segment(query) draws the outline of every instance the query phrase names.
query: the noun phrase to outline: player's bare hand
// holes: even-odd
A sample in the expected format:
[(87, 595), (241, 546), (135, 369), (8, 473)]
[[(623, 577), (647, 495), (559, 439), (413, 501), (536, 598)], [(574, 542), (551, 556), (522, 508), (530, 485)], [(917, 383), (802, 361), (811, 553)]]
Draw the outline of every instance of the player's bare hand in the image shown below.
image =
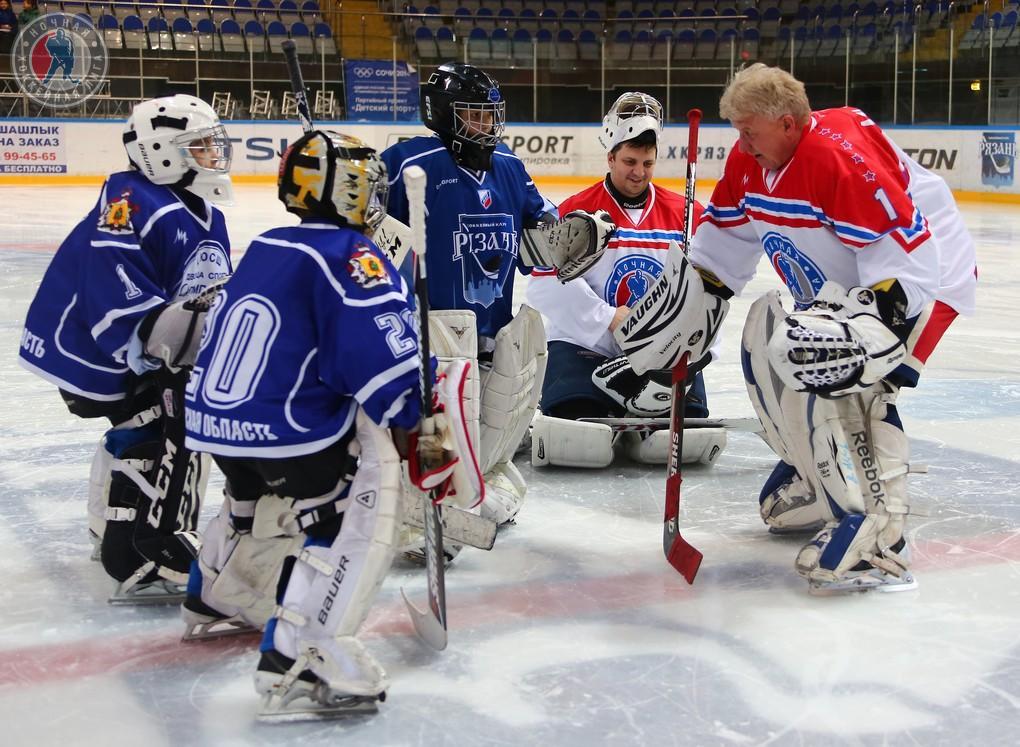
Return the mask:
[(630, 310), (628, 306), (621, 306), (616, 309), (614, 316), (609, 325), (609, 331), (612, 332), (617, 329)]

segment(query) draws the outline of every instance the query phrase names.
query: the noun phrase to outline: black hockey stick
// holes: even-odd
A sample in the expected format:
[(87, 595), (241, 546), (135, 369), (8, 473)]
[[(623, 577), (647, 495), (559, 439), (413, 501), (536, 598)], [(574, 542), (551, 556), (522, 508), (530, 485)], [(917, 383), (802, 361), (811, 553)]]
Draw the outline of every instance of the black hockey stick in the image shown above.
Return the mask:
[[(426, 174), (419, 166), (410, 166), (404, 170), (403, 176), (409, 207), (410, 225), (414, 255), (416, 309), (415, 318), (417, 322), (421, 352), (420, 385), (422, 396), (422, 416), (420, 431), (421, 436), (433, 435), (435, 427), (432, 404), (432, 377), (428, 320), (429, 305), (427, 284), (425, 206)], [(424, 529), (426, 572), (428, 584), (427, 610), (421, 611), (412, 603), (402, 588), (401, 592), (416, 631), (423, 641), (436, 650), (444, 650), (447, 644), (447, 622), (445, 592), (445, 576), (442, 525), (439, 508), (429, 495), (424, 495)]]
[[(672, 372), (672, 395), (670, 421), (670, 447), (666, 486), (663, 538), (663, 549), (669, 564), (682, 574), (689, 583), (693, 583), (704, 555), (683, 538), (679, 528), (680, 488), (682, 480), (681, 463), (684, 416), (685, 384), (687, 377), (688, 362), (686, 352)], [(688, 250), (694, 229), (693, 220), (695, 195), (698, 131), (702, 113), (700, 109), (693, 109), (688, 112), (689, 130), (685, 187), (684, 252)]]
[(293, 92), (297, 106), (298, 114), (302, 124), (304, 132), (310, 132), (313, 128), (309, 104), (295, 44), (291, 39), (282, 42), (281, 47), (287, 66)]

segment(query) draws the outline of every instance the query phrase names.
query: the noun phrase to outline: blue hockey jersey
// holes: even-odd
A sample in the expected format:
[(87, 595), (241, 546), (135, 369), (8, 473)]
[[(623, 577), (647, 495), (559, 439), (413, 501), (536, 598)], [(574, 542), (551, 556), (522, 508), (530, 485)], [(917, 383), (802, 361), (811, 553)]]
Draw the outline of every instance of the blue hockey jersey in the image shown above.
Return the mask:
[(20, 364), (66, 391), (97, 401), (123, 400), (132, 375), (125, 356), (136, 327), (150, 310), (166, 301), (191, 297), (230, 275), (229, 241), (222, 212), (205, 202), (205, 218), (195, 215), (168, 186), (156, 186), (134, 171), (112, 174), (105, 183), (97, 204), (60, 245), (28, 310), (20, 348)]
[(356, 407), (360, 404), (376, 424), (410, 429), (417, 424), (420, 410), (419, 347), (406, 282), (370, 240), (356, 231), (306, 219), (298, 226), (273, 229), (254, 239), (237, 270), (220, 293), (206, 321), (204, 340), (186, 392), (187, 448), (225, 456), (280, 458), (316, 453), (354, 429)]
[(416, 137), (393, 145), (381, 153), (388, 169), (390, 183), (388, 213), (406, 224), (409, 214), (402, 173), (407, 166), (418, 165), (427, 172), (426, 206), (428, 250), (426, 254), (430, 306), (437, 309), (470, 309), (476, 313), (479, 334), (492, 337), (512, 319), (514, 269), (518, 264), (518, 247), (523, 227), (533, 224), (543, 212), (555, 212), (555, 208), (541, 196), (519, 158), (503, 143), (496, 147), (490, 172), (473, 172), (458, 166), (438, 137)]

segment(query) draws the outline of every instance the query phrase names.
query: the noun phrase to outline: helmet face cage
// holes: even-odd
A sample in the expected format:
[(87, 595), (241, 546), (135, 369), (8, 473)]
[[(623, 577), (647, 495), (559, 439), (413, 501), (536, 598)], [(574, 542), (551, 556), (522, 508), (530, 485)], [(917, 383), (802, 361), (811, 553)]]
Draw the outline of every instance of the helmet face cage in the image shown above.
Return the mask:
[(459, 139), (471, 141), (487, 148), (494, 148), (500, 142), (501, 136), (505, 128), (505, 101), (501, 101), (493, 103), (470, 103), (454, 102), (453, 106), (454, 120), (454, 136)]
[(232, 159), (232, 145), (228, 137), (224, 126), (220, 124), (186, 132), (174, 138), (173, 142), (180, 150), (187, 164), (198, 171), (210, 173), (229, 173)]
[(603, 127), (598, 139), (607, 151), (612, 151), (621, 143), (634, 138), (650, 130), (654, 132), (658, 141), (662, 128), (662, 106), (656, 99), (646, 94), (638, 92), (628, 92), (623, 94), (616, 100), (603, 120)]

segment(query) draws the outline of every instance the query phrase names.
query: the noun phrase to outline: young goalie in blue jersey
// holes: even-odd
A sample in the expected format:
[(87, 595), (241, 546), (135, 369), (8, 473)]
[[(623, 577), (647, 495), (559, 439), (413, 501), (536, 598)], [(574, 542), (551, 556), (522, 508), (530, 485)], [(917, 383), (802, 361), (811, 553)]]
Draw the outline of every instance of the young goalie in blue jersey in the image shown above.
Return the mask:
[(203, 291), (230, 275), (229, 241), (222, 213), (209, 203), (230, 201), (230, 142), (212, 107), (194, 96), (178, 95), (144, 102), (135, 107), (122, 137), (132, 169), (112, 174), (105, 182), (97, 204), (60, 245), (28, 310), (20, 351), (20, 364), (58, 387), (71, 413), (86, 418), (106, 417), (114, 427), (102, 439), (90, 471), (89, 530), (105, 570), (120, 584), (111, 601), (127, 603), (180, 600), (197, 541), (194, 531), (207, 472), (202, 460), (184, 450), (181, 398), (198, 339)]
[[(355, 636), (391, 562), (399, 521), (401, 469), (397, 446), (412, 438), (420, 417), (422, 362), (408, 284), (368, 236), (385, 216), (386, 169), (376, 152), (357, 139), (333, 132), (312, 131), (294, 143), (282, 157), (278, 194), (288, 210), (302, 217), (300, 225), (270, 230), (253, 240), (238, 268), (213, 302), (186, 399), (187, 447), (211, 453), (226, 478), (226, 501), (203, 535), (202, 551), (192, 571), (184, 613), (190, 640), (266, 626), (256, 677), (263, 719), (328, 716), (373, 708), (388, 687), (385, 673)], [(470, 457), (459, 396), (472, 366), (464, 360), (447, 365), (437, 385), (440, 439)], [(470, 507), (479, 499), (481, 477), (471, 459), (456, 459), (438, 446), (427, 479), (455, 486), (449, 497)], [(421, 484), (417, 448), (410, 448), (410, 477)]]
[(530, 272), (519, 260), (519, 243), (526, 230), (544, 222), (555, 222), (555, 208), (540, 195), (521, 160), (501, 141), (505, 118), (505, 103), (497, 83), (484, 72), (467, 64), (443, 63), (421, 88), (421, 117), (435, 137), (416, 137), (393, 145), (381, 154), (389, 169), (389, 213), (404, 224), (409, 219), (401, 172), (412, 164), (427, 171), (426, 221), (428, 242), (427, 271), (430, 304), (451, 334), (453, 348), (436, 347), (436, 355), (478, 357), (482, 363), (480, 403), (473, 403), (469, 414), (480, 433), (480, 458), (487, 488), (481, 514), (501, 524), (512, 519), (519, 509), (527, 486), (511, 460), (528, 428), (541, 391), (546, 359), (545, 336), (540, 314), (525, 305), (514, 316), (513, 287), (517, 271)]

